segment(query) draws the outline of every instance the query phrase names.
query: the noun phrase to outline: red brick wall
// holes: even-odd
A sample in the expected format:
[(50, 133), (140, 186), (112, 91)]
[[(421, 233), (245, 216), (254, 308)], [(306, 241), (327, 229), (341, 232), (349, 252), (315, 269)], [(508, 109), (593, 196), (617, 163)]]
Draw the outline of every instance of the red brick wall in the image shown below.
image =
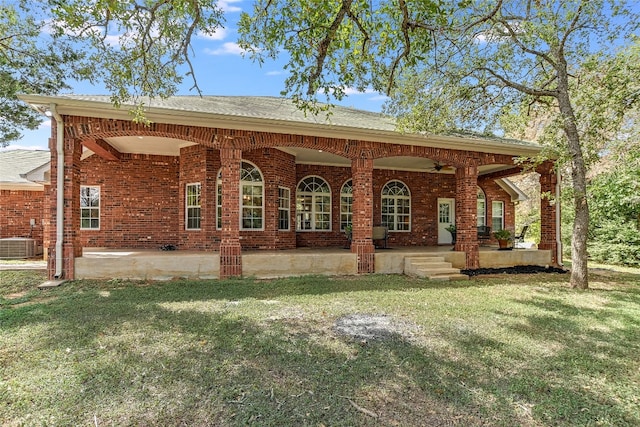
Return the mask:
[[(373, 225), (381, 225), (381, 194), (383, 186), (391, 180), (400, 180), (408, 187), (411, 194), (411, 232), (390, 232), (389, 239), (389, 244), (398, 246), (421, 245), (437, 245), (437, 198), (442, 197), (455, 197), (455, 180), (453, 175), (447, 174), (424, 173), (387, 170), (373, 170), (373, 193), (374, 197), (373, 218)], [(329, 183), (332, 193), (332, 232), (299, 232), (297, 238), (298, 246), (305, 247), (313, 247), (338, 246), (347, 244), (344, 234), (339, 231), (339, 205), (340, 201), (339, 196), (340, 190), (344, 182), (351, 178), (351, 169), (325, 166), (303, 165), (297, 165), (298, 182), (305, 177), (311, 175), (318, 175)]]
[[(82, 161), (82, 185), (99, 185), (101, 189), (101, 231), (81, 230), (82, 246), (121, 248), (156, 248), (163, 244), (176, 244), (180, 249), (219, 250), (221, 231), (215, 228), (216, 177), (221, 165), (218, 150), (196, 145), (181, 149), (181, 157), (175, 157), (123, 154), (120, 162), (106, 161), (95, 155)], [(349, 243), (339, 228), (340, 216), (339, 193), (344, 182), (351, 178), (351, 167), (295, 165), (295, 157), (277, 149), (258, 149), (243, 152), (243, 159), (257, 165), (263, 174), (265, 187), (265, 229), (261, 231), (240, 231), (240, 241), (243, 249), (285, 249), (297, 247), (344, 247)], [(424, 173), (387, 170), (374, 170), (373, 194), (374, 202), (373, 225), (381, 224), (381, 192), (384, 185), (391, 180), (399, 180), (407, 185), (411, 194), (411, 232), (391, 232), (389, 238), (390, 246), (437, 245), (437, 198), (455, 198), (455, 177), (451, 174)], [(295, 232), (295, 199), (297, 182), (309, 175), (318, 175), (329, 183), (332, 193), (332, 232)], [(202, 217), (201, 230), (185, 230), (185, 185), (199, 181), (202, 186)], [(513, 230), (515, 210), (509, 196), (492, 180), (479, 180), (487, 198), (487, 219), (491, 219), (491, 201), (500, 200), (505, 201), (505, 226)], [(278, 186), (288, 187), (291, 191), (291, 210), (290, 231), (278, 231)]]
[[(321, 247), (348, 246), (348, 241), (344, 233), (340, 231), (340, 191), (344, 183), (351, 178), (351, 167), (343, 167), (319, 166), (313, 165), (301, 164), (296, 166), (296, 183), (293, 188), (292, 197), (294, 200), (298, 183), (304, 178), (310, 176), (319, 176), (327, 182), (331, 189), (332, 203), (332, 223), (331, 227), (332, 231), (327, 232), (311, 231), (302, 231), (298, 232), (296, 238), (298, 247)], [(292, 225), (295, 229), (295, 215), (293, 215), (293, 223)]]
[[(179, 245), (180, 249), (215, 250), (220, 248), (221, 230), (216, 230), (216, 179), (221, 166), (219, 151), (202, 146), (192, 146), (181, 149), (179, 198), (180, 202), (179, 227), (181, 238)], [(291, 193), (290, 213), (295, 213), (295, 157), (280, 150), (267, 148), (242, 152), (243, 160), (255, 164), (262, 173), (264, 181), (264, 230), (258, 231), (240, 230), (240, 241), (243, 249), (288, 249), (295, 248), (295, 222), (291, 220), (289, 231), (278, 231), (278, 188), (282, 186), (290, 189)], [(202, 186), (202, 211), (201, 230), (185, 230), (185, 190), (187, 184), (200, 182)]]
[[(502, 201), (504, 205), (504, 224), (505, 228), (515, 233), (515, 205), (511, 200), (511, 196), (507, 193), (492, 179), (479, 179), (479, 185), (485, 193), (486, 199), (486, 225), (490, 227), (492, 226), (492, 201)], [(490, 239), (495, 243), (497, 243), (494, 238)]]
[(179, 157), (174, 157), (122, 153), (120, 161), (106, 161), (96, 155), (81, 161), (81, 185), (100, 185), (100, 230), (80, 230), (80, 236), (82, 247), (133, 248), (157, 248), (164, 244), (179, 244), (180, 204), (178, 187), (179, 179)]
[[(296, 247), (295, 217), (295, 206), (296, 172), (295, 157), (282, 151), (271, 148), (266, 148), (243, 152), (243, 159), (256, 165), (262, 172), (265, 187), (264, 192), (264, 231), (240, 231), (241, 244), (243, 249), (290, 249)], [(290, 231), (278, 231), (278, 191), (278, 187), (285, 187), (290, 189)]]
[(404, 183), (409, 189), (411, 196), (411, 232), (389, 232), (389, 246), (437, 245), (437, 198), (455, 198), (455, 180), (454, 175), (448, 174), (408, 172), (387, 170), (374, 170), (374, 225), (381, 224), (382, 217), (381, 210), (381, 195), (384, 185), (391, 180), (398, 180)]
[[(180, 240), (175, 244), (181, 249), (215, 250), (219, 248), (220, 238), (219, 233), (216, 229), (216, 219), (215, 215), (216, 203), (216, 178), (221, 165), (219, 151), (200, 145), (196, 145), (180, 149), (180, 166), (179, 203), (179, 220)], [(185, 202), (186, 184), (201, 183), (201, 230), (187, 230), (186, 225)]]
[[(44, 195), (44, 191), (0, 190), (0, 238), (19, 237), (32, 238), (36, 240), (38, 245), (42, 246), (43, 241)], [(30, 223), (31, 219), (35, 219), (35, 226), (31, 227)]]

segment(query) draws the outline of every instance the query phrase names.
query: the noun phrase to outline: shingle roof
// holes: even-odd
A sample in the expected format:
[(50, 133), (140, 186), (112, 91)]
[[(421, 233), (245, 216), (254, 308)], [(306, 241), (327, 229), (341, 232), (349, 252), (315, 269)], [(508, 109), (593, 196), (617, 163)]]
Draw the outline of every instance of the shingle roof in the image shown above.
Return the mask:
[[(324, 111), (316, 115), (310, 112), (306, 113), (297, 108), (290, 98), (255, 96), (191, 96), (176, 96), (165, 99), (140, 99), (151, 116), (155, 113), (172, 115), (177, 113), (186, 119), (191, 118), (189, 112), (205, 121), (207, 115), (231, 119), (236, 123), (244, 119), (248, 121), (261, 121), (285, 127), (289, 124), (294, 127), (310, 126), (326, 126), (329, 131), (347, 132), (357, 138), (359, 132), (364, 140), (374, 134), (388, 142), (390, 137), (399, 143), (419, 143), (447, 139), (443, 144), (471, 144), (468, 149), (475, 151), (502, 152), (518, 151), (537, 152), (541, 149), (539, 144), (531, 142), (463, 132), (438, 135), (425, 133), (413, 134), (402, 134), (397, 132), (394, 118), (380, 113), (333, 105), (328, 114)], [(20, 96), (24, 100), (35, 105), (44, 102), (44, 106), (52, 102), (62, 105), (66, 104), (76, 106), (75, 113), (80, 115), (83, 107), (113, 109), (110, 96), (102, 95), (83, 95), (69, 94), (52, 97)], [(313, 132), (324, 132), (318, 127)], [(123, 105), (125, 112), (127, 106)]]
[(30, 150), (19, 149), (15, 150), (0, 151), (0, 184), (23, 185), (28, 186), (35, 183), (26, 178), (26, 175), (50, 162), (51, 158), (50, 152), (45, 150)]
[[(393, 131), (396, 127), (393, 118), (379, 113), (340, 106), (334, 106), (328, 116), (324, 111), (316, 115), (299, 110), (290, 99), (278, 97), (255, 96), (175, 96), (165, 99), (143, 99), (144, 105), (151, 108), (159, 108), (190, 112), (208, 113), (251, 118), (259, 118), (285, 121), (355, 127), (366, 129)], [(63, 95), (62, 97), (78, 100), (112, 103), (109, 96), (95, 95)], [(326, 104), (318, 104), (322, 106)]]

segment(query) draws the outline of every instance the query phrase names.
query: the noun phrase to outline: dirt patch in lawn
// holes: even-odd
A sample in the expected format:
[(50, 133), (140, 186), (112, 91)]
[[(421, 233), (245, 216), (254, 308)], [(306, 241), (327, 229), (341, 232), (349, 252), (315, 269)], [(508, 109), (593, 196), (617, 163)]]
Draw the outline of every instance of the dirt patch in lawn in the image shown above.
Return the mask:
[(412, 340), (420, 330), (419, 326), (409, 321), (396, 319), (388, 315), (368, 314), (350, 314), (337, 319), (334, 325), (334, 330), (339, 334), (353, 339), (362, 340), (378, 340), (399, 339)]

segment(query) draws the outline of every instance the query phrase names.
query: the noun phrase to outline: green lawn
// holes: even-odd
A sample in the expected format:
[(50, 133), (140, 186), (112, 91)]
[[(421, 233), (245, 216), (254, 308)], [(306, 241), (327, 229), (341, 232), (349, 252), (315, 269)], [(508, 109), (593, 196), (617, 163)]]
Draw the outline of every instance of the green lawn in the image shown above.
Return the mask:
[[(37, 272), (0, 272), (0, 425), (124, 426), (129, 425), (327, 426), (490, 425), (515, 426), (640, 425), (640, 271), (616, 272), (595, 269), (589, 292), (568, 289), (568, 275), (551, 274), (477, 277), (467, 282), (440, 283), (404, 277), (375, 275), (353, 278), (311, 277), (279, 280), (177, 281), (152, 283), (115, 281), (75, 281), (45, 292), (32, 290), (44, 278)], [(382, 340), (351, 338), (339, 334), (333, 326), (339, 318), (355, 314), (385, 315), (402, 330)]]

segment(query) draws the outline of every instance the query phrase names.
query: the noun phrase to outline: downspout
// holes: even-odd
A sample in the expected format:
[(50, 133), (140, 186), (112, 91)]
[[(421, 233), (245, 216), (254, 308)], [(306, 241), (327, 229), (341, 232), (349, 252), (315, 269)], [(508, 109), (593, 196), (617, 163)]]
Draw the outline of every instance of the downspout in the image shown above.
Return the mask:
[(556, 173), (557, 174), (556, 187), (556, 217), (555, 221), (556, 229), (557, 259), (558, 266), (563, 266), (562, 256), (563, 256), (562, 242), (561, 229), (561, 174), (559, 168)]
[(56, 240), (55, 244), (56, 260), (56, 265), (54, 277), (56, 279), (62, 278), (63, 272), (63, 254), (64, 224), (64, 133), (64, 125), (62, 117), (57, 111), (55, 103), (51, 103), (49, 110), (56, 122), (56, 143), (57, 163), (56, 216)]

